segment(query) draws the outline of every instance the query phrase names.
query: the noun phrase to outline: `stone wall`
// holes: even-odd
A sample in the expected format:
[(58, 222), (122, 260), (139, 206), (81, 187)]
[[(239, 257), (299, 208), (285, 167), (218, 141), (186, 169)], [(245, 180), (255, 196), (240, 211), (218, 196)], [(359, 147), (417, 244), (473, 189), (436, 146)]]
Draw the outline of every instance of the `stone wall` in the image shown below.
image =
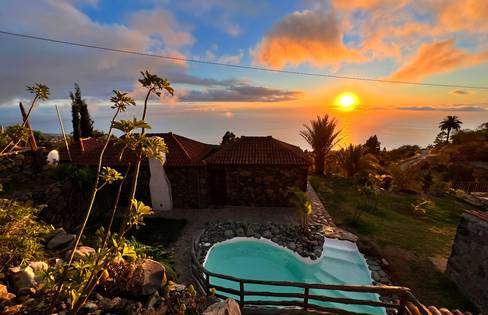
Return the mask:
[(0, 184), (6, 185), (11, 182), (23, 182), (35, 180), (35, 177), (44, 166), (46, 164), (43, 150), (41, 149), (36, 154), (37, 160), (33, 152), (29, 151), (18, 152), (0, 156)]
[(456, 284), (461, 291), (475, 304), (479, 307), (482, 313), (488, 314), (488, 222), (466, 211), (463, 215), (457, 229), (457, 234), (452, 249), (451, 255), (449, 259), (446, 271), (448, 275)]
[(289, 206), (289, 200), (291, 196), (289, 188), (296, 185), (306, 192), (307, 180), (307, 166), (285, 166), (267, 165), (250, 166), (240, 165), (238, 166), (226, 166), (227, 204), (238, 206)]
[(171, 185), (173, 204), (173, 208), (206, 208), (208, 205), (208, 189), (206, 172), (206, 168), (202, 167), (167, 167), (166, 172)]

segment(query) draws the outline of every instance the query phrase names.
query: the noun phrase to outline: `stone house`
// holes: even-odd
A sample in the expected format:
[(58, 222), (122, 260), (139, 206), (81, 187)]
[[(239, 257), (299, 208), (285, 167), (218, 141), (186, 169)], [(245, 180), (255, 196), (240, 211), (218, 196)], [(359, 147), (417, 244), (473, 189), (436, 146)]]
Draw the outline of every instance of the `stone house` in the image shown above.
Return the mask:
[(476, 211), (469, 210), (464, 213), (458, 226), (456, 235), (451, 254), (448, 260), (446, 272), (453, 282), (457, 285), (461, 292), (473, 302), (480, 310), (484, 314), (488, 314), (488, 212)]
[[(305, 192), (306, 188), (309, 160), (300, 148), (270, 137), (241, 137), (232, 142), (222, 146), (207, 144), (171, 133), (148, 134), (162, 137), (169, 148), (164, 167), (158, 161), (144, 160), (141, 167), (141, 179), (139, 189), (143, 195), (138, 197), (150, 202), (155, 210), (168, 210), (174, 208), (205, 208), (211, 206), (289, 206), (289, 188), (296, 185)], [(98, 164), (98, 156), (103, 146), (103, 139), (84, 139), (81, 144), (76, 142), (69, 147), (75, 164), (94, 166)], [(122, 160), (118, 159), (122, 148), (114, 142), (107, 148), (103, 164), (116, 168), (124, 168), (134, 157), (125, 153)], [(61, 162), (68, 162), (67, 153), (60, 149)]]

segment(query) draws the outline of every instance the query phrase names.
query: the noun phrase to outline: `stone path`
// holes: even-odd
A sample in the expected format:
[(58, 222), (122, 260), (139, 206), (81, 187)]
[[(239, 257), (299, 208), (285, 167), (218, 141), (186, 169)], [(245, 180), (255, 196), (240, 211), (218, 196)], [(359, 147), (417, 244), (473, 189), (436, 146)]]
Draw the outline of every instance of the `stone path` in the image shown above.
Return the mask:
[(331, 216), (326, 210), (322, 202), (313, 188), (309, 181), (307, 187), (307, 193), (312, 203), (313, 208), (312, 221), (314, 223), (322, 225), (324, 234), (326, 237), (333, 238), (355, 242), (358, 240), (357, 236), (336, 226), (333, 221)]

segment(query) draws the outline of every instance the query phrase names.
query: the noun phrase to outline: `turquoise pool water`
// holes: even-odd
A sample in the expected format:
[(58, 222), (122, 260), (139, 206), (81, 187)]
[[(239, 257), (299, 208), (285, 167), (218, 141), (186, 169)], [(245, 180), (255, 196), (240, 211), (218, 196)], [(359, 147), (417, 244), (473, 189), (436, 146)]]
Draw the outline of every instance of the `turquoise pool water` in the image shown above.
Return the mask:
[[(304, 259), (292, 251), (279, 246), (269, 241), (245, 238), (237, 238), (217, 244), (211, 248), (207, 255), (204, 265), (209, 271), (222, 274), (229, 275), (245, 279), (287, 281), (310, 283), (370, 285), (372, 281), (369, 269), (364, 258), (357, 248), (355, 244), (350, 242), (326, 238), (324, 244), (324, 251), (321, 257), (315, 261)], [(310, 300), (309, 303), (352, 311), (373, 314), (385, 314), (384, 308), (340, 304), (336, 303), (321, 302)], [(368, 300), (378, 300), (377, 294), (326, 290), (310, 290), (310, 294), (325, 295), (335, 297), (345, 297)], [(246, 284), (245, 291), (294, 292), (303, 293), (303, 289), (299, 288)], [(226, 280), (210, 277), (210, 284), (239, 290), (238, 283)], [(249, 300), (293, 300), (293, 298), (255, 297), (245, 297)], [(238, 300), (238, 297), (222, 293), (222, 294)]]

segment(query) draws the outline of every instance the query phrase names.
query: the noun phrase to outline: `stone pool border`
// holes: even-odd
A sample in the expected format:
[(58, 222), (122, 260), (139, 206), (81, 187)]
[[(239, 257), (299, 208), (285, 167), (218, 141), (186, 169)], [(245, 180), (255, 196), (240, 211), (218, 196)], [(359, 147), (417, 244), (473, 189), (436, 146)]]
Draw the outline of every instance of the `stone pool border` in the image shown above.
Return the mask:
[[(335, 233), (324, 233), (328, 228), (320, 224), (309, 224), (309, 235), (305, 235), (302, 231), (301, 226), (294, 224), (260, 223), (220, 222), (211, 222), (206, 224), (199, 237), (199, 241), (198, 246), (200, 250), (198, 260), (203, 265), (211, 248), (216, 245), (233, 240), (252, 239), (264, 241), (274, 246), (280, 247), (290, 251), (299, 259), (306, 263), (311, 264), (316, 263), (322, 255), (325, 238), (329, 238), (348, 241), (355, 244), (363, 257), (371, 273), (371, 277), (373, 285), (392, 285), (392, 282), (384, 268), (389, 265), (386, 260), (376, 255), (372, 255), (365, 247), (360, 244), (357, 237), (351, 237), (352, 233), (348, 232), (344, 233), (342, 229), (337, 228), (333, 230)], [(335, 231), (340, 230), (341, 234)]]
[(274, 244), (287, 249), (295, 253), (302, 258), (311, 262), (317, 261), (322, 254), (325, 237), (321, 232), (321, 225), (309, 225), (309, 234), (305, 235), (302, 231), (301, 227), (297, 225), (293, 225), (269, 223), (249, 223), (227, 222), (214, 222), (206, 224), (204, 230), (200, 236), (198, 245), (201, 251), (200, 256), (198, 259), (203, 265), (204, 260), (212, 246), (238, 237), (243, 238), (254, 238), (260, 240), (265, 239)]

